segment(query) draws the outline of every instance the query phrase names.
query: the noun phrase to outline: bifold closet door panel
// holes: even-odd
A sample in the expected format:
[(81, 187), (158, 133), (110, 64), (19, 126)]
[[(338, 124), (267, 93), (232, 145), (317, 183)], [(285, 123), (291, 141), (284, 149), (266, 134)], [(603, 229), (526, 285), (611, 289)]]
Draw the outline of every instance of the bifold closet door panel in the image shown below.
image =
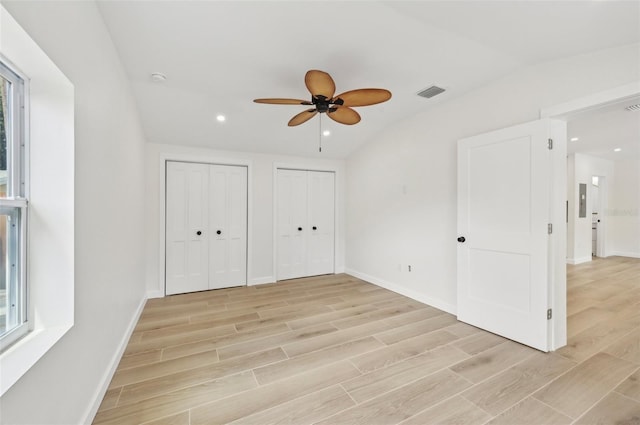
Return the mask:
[(208, 269), (209, 247), (208, 213), (209, 165), (174, 162), (167, 162), (166, 201), (166, 295), (173, 294), (198, 291), (208, 289)]
[(308, 171), (308, 224), (309, 230), (307, 247), (307, 272), (309, 276), (333, 273), (334, 268), (335, 196), (335, 173), (328, 172)]
[(209, 202), (211, 235), (210, 236), (209, 289), (246, 285), (247, 245), (247, 168), (242, 166), (211, 165), (209, 182), (210, 190)]
[(281, 280), (332, 273), (334, 272), (334, 259), (335, 173), (312, 171), (278, 169), (277, 174), (277, 218), (276, 243), (277, 279)]
[(277, 170), (277, 177), (277, 242), (277, 277), (280, 280), (306, 276), (306, 236), (308, 231), (307, 226), (307, 177), (305, 171), (293, 170)]

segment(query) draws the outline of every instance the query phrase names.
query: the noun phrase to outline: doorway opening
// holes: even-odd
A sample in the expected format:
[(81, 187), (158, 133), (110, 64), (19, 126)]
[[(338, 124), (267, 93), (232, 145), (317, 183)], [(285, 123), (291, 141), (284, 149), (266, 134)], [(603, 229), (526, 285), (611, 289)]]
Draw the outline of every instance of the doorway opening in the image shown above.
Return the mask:
[(593, 175), (591, 183), (591, 197), (592, 201), (591, 208), (592, 234), (591, 249), (592, 257), (606, 257), (605, 246), (604, 242), (606, 239), (606, 223), (604, 220), (604, 214), (607, 209), (607, 177), (603, 176)]
[[(640, 228), (634, 228), (619, 217), (617, 206), (625, 196), (638, 191), (638, 178), (613, 178), (618, 175), (617, 168), (633, 170), (640, 164), (640, 120), (625, 106), (640, 103), (640, 83), (635, 83), (542, 110), (540, 116), (558, 119), (567, 122), (567, 256), (566, 315), (565, 330), (569, 345), (562, 351), (570, 351), (582, 346), (581, 340), (593, 340), (595, 334), (615, 335), (619, 331), (611, 311), (630, 303), (636, 305), (640, 299), (640, 283), (625, 270), (640, 261), (640, 246), (620, 249), (625, 233), (631, 233), (633, 238), (640, 241)], [(561, 334), (562, 318), (558, 317), (553, 327)], [(564, 346), (560, 338), (554, 338), (556, 348)], [(605, 343), (608, 336), (598, 342)], [(625, 210), (634, 211), (633, 206)]]

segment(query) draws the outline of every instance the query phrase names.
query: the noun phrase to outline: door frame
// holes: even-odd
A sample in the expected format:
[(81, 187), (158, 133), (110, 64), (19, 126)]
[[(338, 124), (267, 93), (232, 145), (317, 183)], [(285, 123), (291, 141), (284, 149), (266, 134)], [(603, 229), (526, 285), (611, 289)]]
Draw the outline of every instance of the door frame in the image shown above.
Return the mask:
[(273, 277), (275, 282), (278, 282), (277, 268), (277, 241), (278, 237), (277, 233), (277, 205), (278, 183), (278, 169), (305, 171), (334, 172), (334, 244), (333, 248), (334, 254), (334, 273), (339, 273), (344, 272), (343, 267), (339, 267), (339, 247), (338, 242), (339, 228), (341, 228), (341, 223), (338, 212), (341, 208), (342, 202), (339, 179), (342, 177), (339, 173), (339, 168), (330, 166), (321, 166), (298, 163), (273, 162), (273, 191), (272, 195), (273, 203), (273, 261)]
[(253, 229), (249, 224), (253, 222), (252, 211), (252, 172), (253, 162), (250, 160), (242, 159), (226, 158), (215, 155), (203, 155), (172, 153), (162, 152), (159, 156), (159, 180), (160, 190), (158, 198), (160, 215), (159, 220), (159, 244), (158, 251), (159, 265), (158, 274), (162, 297), (166, 297), (166, 181), (166, 165), (167, 161), (194, 163), (213, 165), (240, 166), (247, 168), (247, 230), (246, 241), (247, 259), (246, 272), (247, 276), (246, 281), (246, 287), (251, 285), (250, 279), (252, 268), (252, 247)]
[[(566, 237), (564, 238), (557, 238), (552, 242), (553, 268), (550, 272), (552, 275), (550, 293), (550, 303), (554, 313), (550, 322), (550, 350), (555, 350), (567, 344), (567, 315), (566, 302), (567, 298), (566, 277)], [(596, 109), (617, 102), (640, 95), (640, 80), (631, 83), (595, 93), (565, 102), (540, 109), (540, 118), (550, 118), (566, 122), (571, 115), (581, 112)], [(567, 167), (566, 158), (562, 158), (556, 162), (558, 171), (552, 176), (554, 192), (562, 192), (562, 199), (567, 199), (566, 189)], [(565, 219), (565, 212), (563, 207), (561, 218), (554, 214), (554, 222), (563, 227), (563, 232), (566, 236), (567, 226)], [(558, 197), (558, 193), (554, 193), (554, 197)], [(564, 137), (566, 141), (566, 130)]]

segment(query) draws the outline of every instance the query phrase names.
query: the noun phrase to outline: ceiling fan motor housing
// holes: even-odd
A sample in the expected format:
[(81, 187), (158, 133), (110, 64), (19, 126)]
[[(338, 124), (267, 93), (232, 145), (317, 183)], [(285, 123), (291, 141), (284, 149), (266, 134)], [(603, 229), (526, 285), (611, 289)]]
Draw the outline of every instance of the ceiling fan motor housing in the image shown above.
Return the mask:
[(344, 103), (342, 99), (338, 98), (330, 99), (323, 95), (316, 95), (312, 97), (312, 102), (316, 107), (317, 112), (322, 113), (331, 112), (335, 112), (336, 108), (331, 105), (341, 105)]

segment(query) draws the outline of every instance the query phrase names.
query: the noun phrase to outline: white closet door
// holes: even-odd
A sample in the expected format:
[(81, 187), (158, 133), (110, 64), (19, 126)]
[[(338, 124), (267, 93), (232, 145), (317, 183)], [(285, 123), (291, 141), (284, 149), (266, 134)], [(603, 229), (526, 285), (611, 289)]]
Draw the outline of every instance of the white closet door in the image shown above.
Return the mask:
[(211, 165), (209, 182), (210, 186), (209, 200), (210, 220), (210, 244), (211, 252), (209, 266), (209, 289), (246, 285), (247, 244), (247, 168), (240, 166)]
[(334, 258), (335, 174), (331, 172), (324, 172), (278, 169), (277, 174), (277, 242), (277, 279), (280, 280), (334, 273)]
[(306, 257), (307, 235), (309, 231), (307, 227), (307, 172), (298, 170), (278, 170), (277, 175), (277, 242), (277, 279), (282, 280), (306, 276)]
[(209, 250), (208, 227), (208, 197), (209, 165), (174, 162), (167, 162), (166, 209), (166, 295), (173, 294), (198, 291), (208, 289), (208, 262)]
[(335, 174), (331, 172), (308, 171), (308, 224), (307, 275), (310, 276), (333, 273), (334, 269), (334, 219), (335, 211), (334, 188)]

